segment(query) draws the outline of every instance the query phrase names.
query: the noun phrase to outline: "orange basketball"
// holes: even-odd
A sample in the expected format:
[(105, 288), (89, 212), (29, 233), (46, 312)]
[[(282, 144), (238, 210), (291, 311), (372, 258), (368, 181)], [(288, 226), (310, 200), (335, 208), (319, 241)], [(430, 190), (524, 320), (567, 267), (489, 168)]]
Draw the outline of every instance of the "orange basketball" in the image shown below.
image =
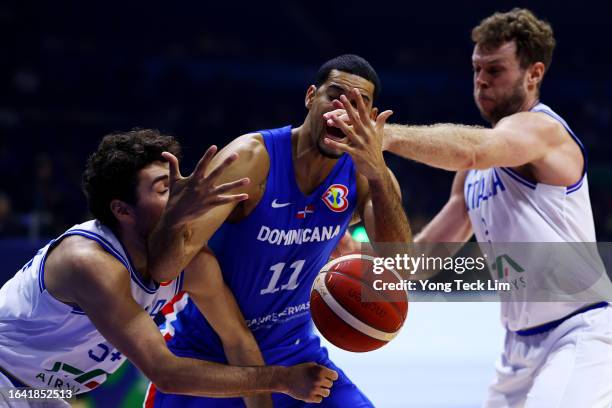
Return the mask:
[(385, 269), (381, 274), (373, 274), (374, 260), (372, 256), (360, 254), (350, 254), (333, 260), (324, 266), (314, 282), (310, 298), (312, 318), (317, 328), (326, 339), (338, 347), (351, 352), (364, 352), (377, 349), (386, 344), (397, 335), (407, 317), (408, 299), (405, 290), (382, 290), (382, 282), (397, 284), (402, 280), (397, 272)]

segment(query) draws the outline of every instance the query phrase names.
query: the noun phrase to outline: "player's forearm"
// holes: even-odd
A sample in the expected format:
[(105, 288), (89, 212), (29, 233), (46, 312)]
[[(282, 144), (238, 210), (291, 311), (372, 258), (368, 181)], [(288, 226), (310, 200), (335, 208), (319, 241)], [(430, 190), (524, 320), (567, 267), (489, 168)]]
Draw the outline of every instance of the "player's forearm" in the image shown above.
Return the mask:
[(186, 224), (175, 224), (170, 217), (162, 217), (150, 235), (148, 241), (148, 258), (147, 262), (149, 275), (155, 280), (159, 282), (175, 279), (197, 253), (202, 245), (194, 245), (192, 228)]
[(476, 167), (479, 153), (486, 144), (491, 130), (478, 127), (450, 124), (438, 124), (430, 126), (415, 126), (389, 124), (385, 126), (385, 146), (386, 150), (406, 158), (438, 168), (455, 171), (468, 169)]
[(466, 212), (462, 210), (465, 204), (458, 202), (463, 197), (457, 197), (450, 200), (443, 208), (414, 238), (415, 243), (422, 245), (428, 243), (463, 243), (470, 239), (472, 235), (472, 230), (471, 223)]
[(374, 180), (369, 180), (369, 185), (372, 203), (373, 215), (373, 225), (369, 227), (369, 232), (371, 240), (376, 243), (407, 243), (412, 240), (412, 236), (408, 221), (401, 202), (400, 196), (395, 189), (392, 179), (389, 173), (385, 171), (380, 179)]
[[(257, 344), (251, 332), (245, 328), (246, 332), (241, 335), (239, 341), (228, 344), (223, 344), (225, 354), (229, 364), (237, 366), (264, 366), (265, 362)], [(249, 408), (263, 408), (272, 407), (272, 400), (270, 394), (261, 394), (244, 398), (245, 405)]]
[(286, 392), (287, 388), (284, 382), (286, 368), (278, 366), (248, 367), (242, 367), (232, 366), (194, 359), (174, 357), (172, 364), (161, 364), (156, 374), (152, 375), (152, 379), (157, 388), (166, 393), (193, 395), (209, 397), (244, 397), (263, 393)]

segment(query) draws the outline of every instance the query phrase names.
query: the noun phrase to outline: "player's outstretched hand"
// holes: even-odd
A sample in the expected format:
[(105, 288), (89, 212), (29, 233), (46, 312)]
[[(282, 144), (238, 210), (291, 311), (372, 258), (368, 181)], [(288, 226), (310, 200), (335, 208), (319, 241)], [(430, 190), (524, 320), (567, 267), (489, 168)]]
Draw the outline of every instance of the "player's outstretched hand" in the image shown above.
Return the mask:
[[(327, 122), (327, 125), (331, 126), (338, 127), (332, 118), (332, 116), (335, 116), (348, 125), (351, 126), (352, 124), (347, 112), (344, 108), (344, 105), (339, 100), (334, 100), (333, 105), (335, 109), (332, 111), (327, 112), (323, 115)], [(389, 150), (390, 138), (386, 132), (383, 136), (382, 147), (383, 151)]]
[(369, 180), (375, 180), (383, 178), (387, 171), (382, 148), (384, 132), (384, 125), (393, 112), (388, 110), (377, 115), (375, 121), (371, 120), (360, 92), (356, 89), (351, 89), (351, 93), (357, 104), (357, 110), (352, 106), (346, 95), (341, 95), (340, 101), (348, 117), (350, 125), (345, 120), (333, 113), (326, 113), (324, 116), (343, 132), (347, 136), (348, 142), (335, 141), (329, 138), (324, 138), (324, 143), (335, 149), (348, 153), (352, 157), (358, 171)]
[(212, 145), (205, 153), (189, 176), (183, 177), (180, 172), (178, 159), (172, 154), (164, 151), (162, 155), (169, 163), (169, 196), (166, 211), (167, 216), (176, 224), (187, 223), (196, 219), (212, 208), (216, 206), (232, 202), (242, 201), (248, 199), (248, 194), (231, 194), (232, 190), (246, 185), (251, 181), (246, 178), (218, 185), (214, 185), (219, 177), (228, 166), (238, 158), (238, 154), (234, 153), (228, 157), (206, 176), (206, 171), (217, 151), (217, 147)]
[(320, 403), (322, 399), (330, 395), (330, 389), (338, 376), (337, 372), (314, 362), (304, 363), (286, 368), (282, 380), (286, 388), (285, 393), (296, 399), (311, 403)]

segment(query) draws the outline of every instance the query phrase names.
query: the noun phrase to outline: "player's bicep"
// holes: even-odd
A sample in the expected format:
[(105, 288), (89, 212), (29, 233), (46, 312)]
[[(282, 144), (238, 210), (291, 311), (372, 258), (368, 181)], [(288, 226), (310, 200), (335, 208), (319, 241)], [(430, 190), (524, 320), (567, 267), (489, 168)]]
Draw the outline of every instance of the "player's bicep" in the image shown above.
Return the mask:
[[(253, 135), (245, 135), (236, 139), (218, 152), (213, 158), (211, 164), (207, 169), (207, 175), (212, 172), (232, 154), (238, 154), (238, 159), (229, 165), (220, 175), (217, 183), (218, 185), (247, 177), (250, 179), (250, 183), (234, 190), (233, 194), (246, 193), (251, 197), (266, 178), (269, 167), (269, 159), (263, 141)], [(211, 209), (196, 222), (193, 230), (194, 236), (193, 242), (203, 242), (198, 237), (210, 237), (230, 215), (238, 203), (234, 201)]]
[(163, 360), (163, 356), (170, 356), (171, 352), (167, 348), (159, 330), (147, 312), (134, 301), (131, 293), (129, 273), (109, 255), (107, 256), (98, 254), (87, 260), (81, 259), (73, 273), (79, 283), (72, 291), (72, 297), (102, 335), (108, 341), (116, 347), (118, 351), (140, 368), (147, 377), (155, 379), (156, 369)]

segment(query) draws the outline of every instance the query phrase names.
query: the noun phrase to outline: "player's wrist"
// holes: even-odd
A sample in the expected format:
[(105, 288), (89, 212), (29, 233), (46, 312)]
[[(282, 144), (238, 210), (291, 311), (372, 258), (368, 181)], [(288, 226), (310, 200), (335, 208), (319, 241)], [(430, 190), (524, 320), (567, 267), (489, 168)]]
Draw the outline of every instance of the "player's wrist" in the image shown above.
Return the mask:
[(275, 392), (287, 394), (290, 389), (288, 380), (289, 376), (289, 370), (287, 367), (279, 366), (268, 366), (263, 368), (269, 371), (268, 382), (266, 385), (267, 390), (271, 392)]

